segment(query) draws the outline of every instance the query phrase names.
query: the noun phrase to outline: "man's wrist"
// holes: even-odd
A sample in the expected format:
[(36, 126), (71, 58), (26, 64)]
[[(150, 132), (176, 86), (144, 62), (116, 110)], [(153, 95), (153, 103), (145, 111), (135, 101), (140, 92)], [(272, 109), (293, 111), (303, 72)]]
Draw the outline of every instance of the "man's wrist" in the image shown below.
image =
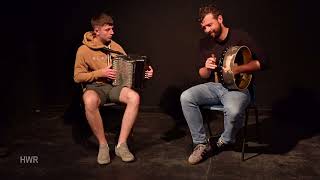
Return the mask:
[(210, 71), (211, 73), (211, 69), (207, 68), (208, 67), (203, 67), (204, 70), (209, 73)]

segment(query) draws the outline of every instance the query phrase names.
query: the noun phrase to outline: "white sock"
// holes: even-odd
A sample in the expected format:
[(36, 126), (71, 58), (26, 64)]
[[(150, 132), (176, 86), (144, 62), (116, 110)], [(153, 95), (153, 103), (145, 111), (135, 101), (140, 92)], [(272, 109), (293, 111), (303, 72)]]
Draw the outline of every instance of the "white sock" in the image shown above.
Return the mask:
[(108, 145), (109, 144), (100, 144), (99, 147), (101, 148), (105, 148), (105, 147), (109, 148)]
[[(121, 144), (124, 144), (122, 143), (118, 143), (116, 147), (119, 148)], [(124, 141), (124, 143), (125, 143), (125, 142)]]

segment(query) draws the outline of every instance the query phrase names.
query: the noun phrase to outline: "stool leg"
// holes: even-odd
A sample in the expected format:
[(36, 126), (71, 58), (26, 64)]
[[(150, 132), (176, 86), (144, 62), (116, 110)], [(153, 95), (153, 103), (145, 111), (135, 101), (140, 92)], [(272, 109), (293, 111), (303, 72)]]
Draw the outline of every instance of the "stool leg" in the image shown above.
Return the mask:
[(242, 153), (241, 160), (244, 161), (245, 150), (246, 142), (247, 131), (248, 117), (248, 109), (246, 109), (245, 112), (245, 124), (243, 130), (243, 134), (242, 149)]
[(256, 134), (258, 142), (259, 143), (261, 143), (260, 132), (260, 123), (258, 117), (258, 109), (256, 106), (254, 109), (255, 113), (256, 127)]
[(210, 127), (209, 118), (209, 111), (206, 110), (204, 113), (205, 117), (204, 119), (206, 122), (208, 128), (209, 136), (212, 137), (213, 135), (213, 134)]

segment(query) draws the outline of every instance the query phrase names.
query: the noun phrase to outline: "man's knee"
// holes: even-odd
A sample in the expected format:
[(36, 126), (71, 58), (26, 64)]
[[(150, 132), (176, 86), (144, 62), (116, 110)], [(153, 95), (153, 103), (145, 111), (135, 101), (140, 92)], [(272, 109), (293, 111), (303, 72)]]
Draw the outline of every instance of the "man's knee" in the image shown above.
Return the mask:
[(99, 107), (100, 101), (100, 99), (98, 95), (95, 91), (91, 90), (87, 90), (83, 95), (83, 99), (84, 103), (86, 109), (91, 110), (93, 110)]
[(139, 105), (140, 103), (140, 95), (138, 93), (131, 89), (124, 88), (123, 91), (124, 89), (124, 94), (126, 103), (128, 104), (132, 104)]
[(244, 111), (240, 106), (236, 106), (232, 105), (234, 106), (224, 106), (225, 111), (228, 116), (233, 117), (238, 117), (244, 113)]
[(191, 91), (186, 90), (184, 91), (183, 91), (180, 97), (180, 101), (181, 103), (192, 102), (192, 96), (190, 92)]
[(137, 104), (140, 104), (140, 97), (138, 93), (134, 91), (130, 91), (128, 94), (129, 102), (139, 105)]

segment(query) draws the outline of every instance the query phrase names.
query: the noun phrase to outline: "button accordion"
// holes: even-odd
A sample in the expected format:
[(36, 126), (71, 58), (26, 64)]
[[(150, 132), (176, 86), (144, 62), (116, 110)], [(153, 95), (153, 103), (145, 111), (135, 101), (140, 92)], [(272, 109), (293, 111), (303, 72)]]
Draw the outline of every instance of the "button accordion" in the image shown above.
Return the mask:
[(116, 79), (113, 80), (112, 85), (117, 86), (124, 86), (135, 89), (141, 89), (144, 87), (145, 71), (147, 68), (148, 70), (147, 61), (147, 57), (145, 56), (133, 56), (119, 55), (115, 57), (114, 57), (112, 61), (112, 68), (116, 70), (117, 70), (117, 74)]

